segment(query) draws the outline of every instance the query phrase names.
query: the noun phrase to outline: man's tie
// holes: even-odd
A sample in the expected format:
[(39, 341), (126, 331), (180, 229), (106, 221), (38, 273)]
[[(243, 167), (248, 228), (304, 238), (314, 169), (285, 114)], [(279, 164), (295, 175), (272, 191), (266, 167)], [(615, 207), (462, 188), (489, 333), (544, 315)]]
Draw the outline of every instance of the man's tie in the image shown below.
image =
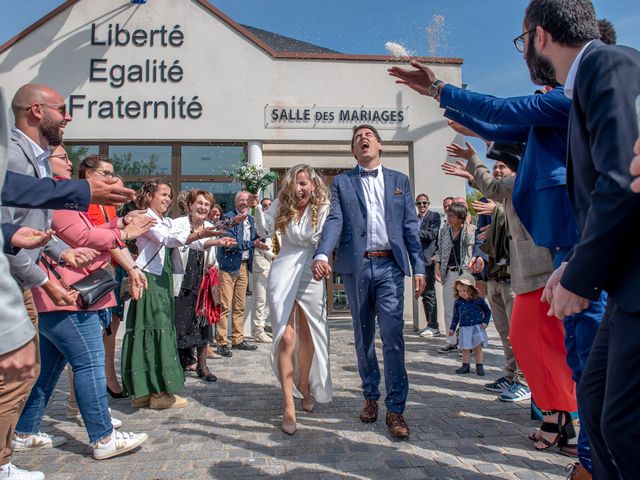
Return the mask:
[(361, 177), (365, 177), (370, 176), (376, 178), (378, 174), (378, 170), (377, 169), (373, 170), (367, 170), (361, 169), (360, 173)]

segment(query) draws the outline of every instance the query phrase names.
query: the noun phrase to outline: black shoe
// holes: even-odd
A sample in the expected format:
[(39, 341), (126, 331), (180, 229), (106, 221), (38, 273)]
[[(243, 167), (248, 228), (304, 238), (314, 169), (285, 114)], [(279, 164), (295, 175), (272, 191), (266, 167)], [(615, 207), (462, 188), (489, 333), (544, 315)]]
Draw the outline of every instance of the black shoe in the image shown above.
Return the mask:
[(470, 373), (470, 364), (467, 363), (463, 363), (461, 367), (455, 370), (455, 373), (458, 374), (466, 374)]
[(476, 364), (476, 372), (478, 376), (485, 376), (485, 372), (484, 369), (483, 364)]
[(197, 370), (197, 375), (198, 377), (206, 382), (213, 382), (217, 381), (217, 377), (213, 374), (210, 371), (206, 366), (205, 368)]
[(252, 351), (257, 350), (258, 347), (255, 345), (251, 345), (246, 342), (246, 340), (243, 340), (242, 342), (236, 345), (232, 345), (232, 348), (241, 350)]
[(107, 386), (107, 391), (111, 397), (115, 399), (128, 398), (128, 395), (124, 394), (124, 392), (122, 391), (118, 393), (117, 393), (113, 391)]
[(227, 345), (221, 345), (223, 346), (219, 346), (216, 351), (217, 351), (218, 354), (224, 357), (232, 357), (232, 353), (229, 349)]

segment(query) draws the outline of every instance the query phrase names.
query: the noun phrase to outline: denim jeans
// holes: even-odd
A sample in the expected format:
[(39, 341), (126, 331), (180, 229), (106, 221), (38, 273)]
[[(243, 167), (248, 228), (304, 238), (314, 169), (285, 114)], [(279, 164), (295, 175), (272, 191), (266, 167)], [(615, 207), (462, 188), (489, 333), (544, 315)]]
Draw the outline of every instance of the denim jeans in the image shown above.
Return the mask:
[(105, 357), (100, 320), (98, 311), (83, 312), (61, 311), (39, 313), (40, 352), (41, 356), (41, 371), (22, 412), (15, 431), (20, 434), (34, 434), (40, 431), (41, 420), (50, 397), (67, 362), (71, 365), (74, 375), (74, 389), (78, 406), (86, 427), (90, 443), (94, 443), (110, 435), (113, 429), (108, 408), (105, 368)]
[[(606, 309), (607, 301), (607, 292), (602, 292), (599, 299), (592, 301), (587, 309), (582, 312), (566, 317), (563, 321), (565, 332), (565, 343), (567, 354), (567, 363), (570, 369), (577, 388), (579, 388), (583, 370)], [(578, 438), (578, 458), (581, 464), (587, 471), (592, 472), (591, 454), (587, 428), (582, 415), (580, 405), (578, 405), (578, 413), (580, 420), (580, 430)], [(554, 256), (554, 267), (557, 268), (567, 255), (569, 249), (559, 249)]]

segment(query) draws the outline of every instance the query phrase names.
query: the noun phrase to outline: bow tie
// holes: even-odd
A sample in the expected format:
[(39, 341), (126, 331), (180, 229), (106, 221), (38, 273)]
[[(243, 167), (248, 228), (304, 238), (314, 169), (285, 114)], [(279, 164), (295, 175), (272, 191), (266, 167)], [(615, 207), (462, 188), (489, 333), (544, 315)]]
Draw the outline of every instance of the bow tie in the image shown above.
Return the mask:
[(370, 176), (376, 178), (378, 175), (378, 170), (376, 169), (374, 170), (361, 170), (360, 173), (361, 177), (365, 177)]

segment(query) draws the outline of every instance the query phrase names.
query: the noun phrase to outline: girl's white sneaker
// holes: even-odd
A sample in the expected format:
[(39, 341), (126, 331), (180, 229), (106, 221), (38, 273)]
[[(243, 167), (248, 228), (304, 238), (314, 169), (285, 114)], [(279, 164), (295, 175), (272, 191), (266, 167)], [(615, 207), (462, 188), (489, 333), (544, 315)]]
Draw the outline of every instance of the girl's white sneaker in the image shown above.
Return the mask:
[(96, 442), (94, 445), (93, 457), (97, 460), (101, 460), (111, 458), (123, 454), (136, 448), (146, 441), (148, 437), (146, 433), (121, 432), (114, 430), (111, 435), (111, 439), (107, 443)]

